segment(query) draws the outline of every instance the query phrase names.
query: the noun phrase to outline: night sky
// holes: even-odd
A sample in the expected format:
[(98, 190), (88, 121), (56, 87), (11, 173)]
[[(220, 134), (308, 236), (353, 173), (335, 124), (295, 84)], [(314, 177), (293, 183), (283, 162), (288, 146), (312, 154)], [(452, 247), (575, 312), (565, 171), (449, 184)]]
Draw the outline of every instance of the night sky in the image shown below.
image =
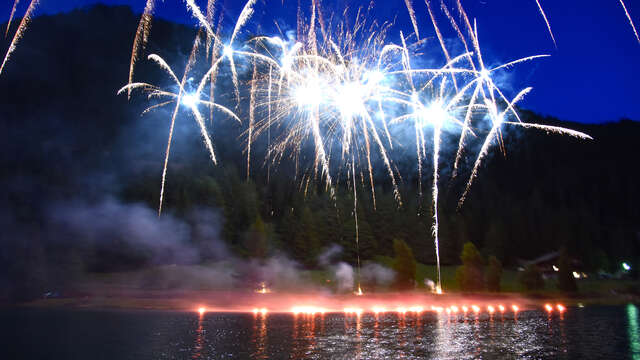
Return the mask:
[[(504, 74), (505, 83), (500, 84), (508, 90), (512, 83), (511, 96), (524, 87), (533, 86), (533, 91), (520, 105), (545, 115), (550, 115), (565, 120), (589, 123), (616, 121), (621, 118), (640, 120), (640, 107), (638, 103), (638, 65), (640, 61), (640, 46), (618, 1), (582, 0), (542, 1), (556, 37), (558, 48), (554, 47), (534, 0), (467, 0), (462, 2), (470, 16), (476, 18), (485, 62), (495, 65), (528, 55), (551, 54), (551, 58), (540, 59), (521, 65)], [(253, 22), (263, 26), (262, 32), (272, 31), (274, 19), (282, 26), (295, 27), (297, 2), (293, 0), (284, 0), (285, 6), (278, 0), (259, 0)], [(37, 14), (53, 14), (96, 3), (131, 5), (135, 12), (142, 12), (145, 0), (42, 0)], [(373, 12), (378, 20), (392, 20), (397, 16), (395, 31), (413, 32), (403, 0), (379, 0)], [(156, 16), (183, 23), (195, 24), (182, 0), (157, 0)], [(415, 0), (414, 4), (422, 37), (434, 37), (434, 32), (423, 1)], [(218, 0), (220, 7), (225, 9), (225, 23), (231, 26), (246, 2), (238, 0)], [(359, 4), (367, 5), (368, 1), (322, 0), (324, 10), (327, 15), (333, 9), (343, 9), (346, 3), (353, 7)], [(434, 0), (432, 5), (439, 16), (438, 22), (446, 38), (456, 38), (438, 7), (439, 1)], [(636, 25), (640, 27), (640, 2), (627, 0), (627, 7)], [(0, 9), (1, 21), (6, 21), (13, 1), (7, 1)], [(18, 17), (23, 13), (29, 1), (21, 1)], [(428, 48), (440, 50), (434, 38)], [(205, 6), (207, 0), (197, 0), (198, 4)]]

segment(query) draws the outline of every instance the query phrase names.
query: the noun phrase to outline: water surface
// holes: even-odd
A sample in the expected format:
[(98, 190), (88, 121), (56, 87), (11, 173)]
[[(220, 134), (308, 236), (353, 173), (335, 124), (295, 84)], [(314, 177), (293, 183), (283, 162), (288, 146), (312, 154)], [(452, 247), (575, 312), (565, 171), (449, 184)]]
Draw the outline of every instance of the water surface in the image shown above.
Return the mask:
[(640, 334), (637, 305), (571, 308), (565, 314), (525, 311), (516, 314), (451, 316), (429, 312), (420, 315), (387, 313), (377, 316), (370, 314), (348, 316), (340, 313), (311, 316), (286, 314), (243, 314), (207, 313), (202, 316), (196, 313), (155, 311), (75, 310), (21, 308), (0, 310), (0, 359), (282, 359), (583, 359), (625, 359), (640, 360)]

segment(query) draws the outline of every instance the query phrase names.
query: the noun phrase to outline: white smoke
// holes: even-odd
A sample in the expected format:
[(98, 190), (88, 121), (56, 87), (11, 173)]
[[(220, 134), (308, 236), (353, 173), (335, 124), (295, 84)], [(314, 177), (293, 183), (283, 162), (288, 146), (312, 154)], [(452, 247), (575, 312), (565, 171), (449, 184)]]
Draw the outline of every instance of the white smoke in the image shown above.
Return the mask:
[(389, 286), (393, 281), (395, 277), (395, 273), (393, 270), (376, 263), (367, 263), (362, 267), (361, 272), (361, 278), (362, 282), (367, 284), (370, 286)]
[(354, 272), (352, 266), (343, 262), (341, 262), (331, 267), (335, 278), (336, 288), (337, 292), (349, 292), (353, 291), (354, 287)]

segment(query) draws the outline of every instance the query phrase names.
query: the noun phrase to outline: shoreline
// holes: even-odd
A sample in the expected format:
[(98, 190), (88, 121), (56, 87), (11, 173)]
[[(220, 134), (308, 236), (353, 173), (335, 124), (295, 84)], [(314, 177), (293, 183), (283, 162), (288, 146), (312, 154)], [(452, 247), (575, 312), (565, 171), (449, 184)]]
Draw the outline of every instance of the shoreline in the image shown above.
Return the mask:
[(206, 308), (208, 312), (251, 312), (257, 309), (266, 309), (270, 312), (289, 313), (296, 307), (309, 307), (326, 310), (326, 312), (341, 312), (346, 308), (357, 308), (365, 312), (378, 307), (388, 309), (419, 307), (427, 311), (437, 309), (445, 309), (450, 306), (477, 305), (484, 311), (490, 306), (503, 305), (509, 307), (515, 305), (521, 310), (543, 309), (546, 304), (561, 304), (566, 307), (620, 305), (630, 303), (640, 303), (640, 296), (631, 294), (613, 294), (609, 295), (595, 294), (513, 293), (462, 293), (452, 292), (439, 295), (417, 291), (368, 293), (362, 296), (313, 291), (305, 292), (281, 292), (264, 294), (248, 291), (233, 290), (201, 291), (152, 291), (147, 290), (130, 292), (126, 294), (107, 293), (43, 299), (14, 303), (0, 303), (0, 308), (18, 308), (112, 310), (187, 311), (194, 311), (201, 307)]

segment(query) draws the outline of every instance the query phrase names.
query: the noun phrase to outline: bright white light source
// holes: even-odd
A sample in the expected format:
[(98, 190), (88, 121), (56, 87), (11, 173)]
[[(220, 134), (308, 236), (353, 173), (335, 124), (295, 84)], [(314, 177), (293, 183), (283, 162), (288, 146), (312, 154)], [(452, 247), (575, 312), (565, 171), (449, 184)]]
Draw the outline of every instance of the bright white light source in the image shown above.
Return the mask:
[(556, 272), (560, 271), (559, 270), (559, 269), (556, 265), (552, 265), (553, 270)]
[(578, 272), (573, 271), (572, 273), (574, 278), (576, 279), (580, 279), (581, 276), (580, 275)]
[(282, 69), (286, 70), (290, 69), (293, 62), (293, 60), (291, 56), (285, 55), (287, 56), (283, 56), (281, 60), (282, 65)]
[(376, 85), (380, 83), (384, 80), (385, 76), (382, 72), (378, 71), (371, 71), (364, 74), (364, 80), (366, 80), (369, 85)]
[(423, 120), (433, 125), (438, 127), (442, 126), (447, 119), (448, 115), (444, 108), (443, 108), (439, 102), (434, 102), (427, 107), (423, 109), (422, 114)]
[(223, 50), (223, 54), (225, 57), (229, 57), (229, 58), (233, 56), (233, 52), (234, 52), (232, 48), (231, 47), (227, 45), (228, 46), (224, 46)]
[(490, 78), (490, 72), (486, 69), (482, 69), (480, 72), (480, 76), (483, 80), (488, 81)]
[(627, 263), (625, 262), (622, 263), (622, 268), (626, 271), (627, 271), (631, 270), (631, 266)]
[(306, 107), (310, 107), (319, 105), (322, 101), (323, 94), (321, 88), (317, 82), (310, 81), (294, 90), (294, 97), (296, 102), (299, 106)]
[(363, 90), (361, 85), (357, 83), (348, 83), (342, 86), (341, 86), (336, 95), (335, 102), (337, 107), (343, 116), (350, 117), (355, 114), (360, 113), (363, 107), (364, 90)]
[(193, 108), (197, 106), (198, 100), (193, 94), (184, 94), (181, 100), (182, 104), (188, 107)]

